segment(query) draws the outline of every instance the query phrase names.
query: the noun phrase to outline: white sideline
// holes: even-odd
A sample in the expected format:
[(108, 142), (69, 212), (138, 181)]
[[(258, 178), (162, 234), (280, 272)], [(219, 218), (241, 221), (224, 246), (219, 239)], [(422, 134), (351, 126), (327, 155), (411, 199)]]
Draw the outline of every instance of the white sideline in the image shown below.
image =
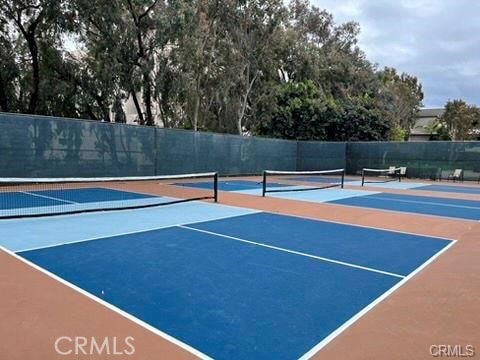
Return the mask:
[[(399, 202), (416, 204), (429, 205), (433, 205), (446, 207), (461, 208), (469, 209), (480, 210), (480, 206), (477, 207), (473, 206), (461, 205), (457, 205), (439, 202), (418, 201), (414, 200), (407, 200), (394, 198), (369, 196), (369, 198), (378, 200)], [(450, 200), (456, 200), (454, 199), (447, 199)]]
[(52, 197), (44, 195), (34, 193), (26, 191), (21, 191), (21, 193), (36, 197), (44, 198), (57, 201), (73, 204), (80, 204), (77, 202), (71, 201), (63, 199)]
[(243, 239), (223, 234), (200, 229), (199, 229), (184, 225), (179, 225), (178, 227), (194, 231), (205, 233), (211, 235), (225, 238), (258, 246), (280, 251), (302, 256), (326, 262), (333, 263), (340, 265), (359, 269), (372, 272), (378, 273), (384, 275), (395, 277), (403, 279), (406, 276), (398, 274), (367, 267), (350, 263), (328, 258), (314, 255), (293, 250), (288, 249), (266, 244)]
[(66, 286), (83, 295), (94, 301), (140, 326), (179, 347), (204, 360), (211, 360), (212, 358), (192, 347), (154, 327), (113, 305), (84, 290), (39, 266), (23, 258), (9, 250), (1, 246), (0, 245), (0, 250), (5, 252), (18, 260)]
[[(45, 249), (74, 244), (85, 242), (107, 239), (120, 236), (136, 234), (169, 228), (180, 227), (187, 224), (181, 224), (175, 223), (177, 224), (170, 224), (159, 226), (154, 227), (146, 229), (136, 230), (128, 232), (116, 233), (78, 240), (70, 241), (62, 243), (57, 243), (49, 245), (29, 248), (18, 250), (17, 249), (16, 253)], [(222, 216), (224, 217), (218, 217), (214, 219), (203, 219), (196, 221), (191, 221), (187, 223), (189, 224), (193, 224), (226, 219), (255, 214), (262, 212), (260, 211), (252, 211), (252, 212), (241, 214)]]
[(398, 283), (369, 304), (339, 327), (337, 329), (302, 356), (298, 360), (305, 360), (309, 359), (317, 353), (329, 343), (373, 308), (394, 292), (427, 266), (456, 243), (456, 240), (452, 240), (452, 242), (421, 265), (415, 270), (407, 276), (405, 277)]

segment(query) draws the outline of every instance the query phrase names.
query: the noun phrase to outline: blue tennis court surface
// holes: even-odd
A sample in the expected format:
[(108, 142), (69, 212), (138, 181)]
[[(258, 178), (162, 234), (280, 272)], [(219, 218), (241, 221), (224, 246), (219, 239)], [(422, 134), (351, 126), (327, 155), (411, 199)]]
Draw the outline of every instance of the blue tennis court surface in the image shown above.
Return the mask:
[(69, 204), (77, 204), (97, 202), (112, 201), (140, 199), (151, 198), (155, 196), (104, 188), (78, 188), (76, 189), (57, 189), (38, 191), (8, 192), (0, 193), (0, 209), (24, 208), (45, 206), (49, 206)]
[(480, 194), (480, 187), (475, 188), (473, 187), (460, 186), (448, 185), (439, 185), (433, 184), (435, 185), (429, 185), (417, 187), (414, 189), (417, 190), (435, 191), (444, 192), (461, 193), (470, 194)]
[[(254, 181), (244, 180), (227, 180), (223, 181), (218, 181), (218, 189), (222, 191), (236, 191), (256, 189), (261, 189), (263, 183)], [(177, 183), (173, 185), (182, 186), (203, 189), (213, 189), (213, 182), (194, 182), (190, 183)], [(277, 187), (282, 187), (287, 185), (283, 184), (273, 183), (268, 186)]]
[(455, 199), (440, 198), (420, 196), (404, 195), (385, 193), (379, 193), (370, 195), (351, 197), (332, 201), (329, 203), (356, 206), (386, 210), (441, 216), (464, 219), (475, 220), (480, 220), (480, 202), (476, 201)]
[[(182, 211), (169, 213), (172, 218), (155, 229), (102, 237), (83, 242), (84, 230), (72, 231), (73, 221), (80, 227), (83, 219), (92, 219), (91, 214), (57, 219), (72, 222), (64, 234), (68, 241), (74, 241), (76, 235), (79, 242), (67, 244), (50, 244), (46, 247), (18, 253), (23, 257), (205, 354), (218, 359), (297, 359), (320, 343), (355, 315), (405, 281), (406, 277), (451, 245), (448, 240), (245, 210), (211, 204), (192, 203), (178, 205)], [(167, 214), (165, 208), (129, 212), (132, 224), (159, 211)], [(185, 219), (183, 206), (201, 207), (194, 217)], [(39, 228), (44, 220), (35, 219), (30, 226)], [(9, 221), (10, 226), (22, 227), (22, 221)], [(210, 207), (216, 216), (208, 218), (206, 207)], [(110, 230), (116, 229), (116, 225), (110, 223)]]
[[(298, 181), (309, 182), (324, 183), (339, 182), (340, 177), (339, 176), (335, 177), (321, 176), (301, 176), (303, 177), (293, 178), (288, 178), (289, 180)], [(345, 177), (344, 182), (350, 182), (357, 181), (356, 179), (350, 178), (346, 178)]]
[[(469, 194), (480, 194), (480, 186), (475, 187), (471, 186), (464, 186), (441, 184), (432, 184), (417, 182), (405, 182), (388, 182), (370, 183), (366, 183), (365, 186), (371, 187), (391, 189), (419, 190), (438, 192), (460, 193)], [(361, 181), (354, 181), (349, 183), (348, 185), (361, 186)]]
[[(288, 191), (289, 189), (306, 188), (305, 186), (294, 186), (276, 183), (272, 184), (268, 183), (269, 187), (284, 188), (285, 192), (269, 193), (266, 196), (301, 201), (326, 203), (355, 206), (385, 210), (414, 213), (472, 220), (480, 220), (480, 201), (442, 198), (396, 194), (385, 193), (362, 190), (340, 189), (332, 189), (314, 190), (302, 192)], [(261, 195), (261, 184), (251, 181), (240, 181), (232, 183), (232, 182), (219, 183), (219, 189), (226, 191), (231, 191), (251, 195)], [(212, 184), (200, 182), (184, 185), (201, 188), (207, 188), (212, 186)], [(409, 184), (407, 189), (414, 189), (411, 183), (386, 183), (398, 185)], [(437, 186), (444, 187), (440, 185), (428, 185), (428, 187)], [(387, 184), (375, 184), (380, 186)]]
[(98, 187), (93, 187), (89, 188), (59, 189), (53, 189), (37, 191), (26, 191), (4, 192), (0, 193), (0, 217), (25, 216), (36, 216), (54, 213), (62, 213), (88, 211), (100, 209), (114, 209), (118, 207), (124, 207), (147, 206), (169, 202), (169, 198), (161, 197), (114, 189)]

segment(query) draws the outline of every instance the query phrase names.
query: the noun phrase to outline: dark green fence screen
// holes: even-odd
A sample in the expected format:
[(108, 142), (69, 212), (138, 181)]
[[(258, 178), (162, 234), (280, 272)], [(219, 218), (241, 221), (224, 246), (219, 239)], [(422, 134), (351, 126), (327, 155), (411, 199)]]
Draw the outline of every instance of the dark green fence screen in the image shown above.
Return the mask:
[(0, 114), (0, 177), (75, 177), (156, 175), (211, 171), (217, 171), (222, 175), (236, 175), (259, 174), (264, 170), (321, 170), (347, 167), (348, 174), (358, 174), (363, 167), (384, 168), (391, 166), (406, 166), (408, 177), (430, 178), (434, 179), (445, 176), (456, 168), (464, 169), (465, 179), (477, 181), (480, 176), (480, 142), (361, 142), (355, 143), (300, 141), (292, 141), (145, 127), (49, 117), (12, 114)]
[(0, 177), (84, 177), (157, 175), (209, 171), (218, 171), (223, 175), (258, 174), (267, 169), (296, 170), (297, 142), (291, 141), (197, 132), (143, 127), (139, 126), (37, 116), (10, 114), (0, 114)]
[(216, 171), (223, 175), (236, 175), (259, 174), (265, 169), (296, 170), (296, 141), (291, 141), (238, 136), (167, 129), (157, 129), (157, 152), (156, 168), (158, 174), (189, 173), (193, 172)]
[(154, 133), (151, 129), (135, 126), (116, 126), (112, 124), (97, 122), (43, 117), (2, 114), (0, 118), (0, 176), (7, 177), (57, 177), (120, 176), (149, 175), (153, 174), (155, 165)]
[(299, 141), (297, 147), (297, 169), (302, 171), (311, 170), (327, 170), (341, 168), (346, 168), (346, 150), (347, 144), (343, 142), (329, 142), (307, 141)]
[(348, 143), (347, 150), (347, 172), (351, 174), (356, 174), (360, 173), (363, 167), (375, 168), (387, 168), (390, 166), (403, 166), (407, 167), (407, 176), (415, 178), (426, 178), (435, 179), (444, 178), (455, 169), (463, 169), (465, 180), (478, 180), (480, 175), (480, 142), (360, 142), (356, 143)]

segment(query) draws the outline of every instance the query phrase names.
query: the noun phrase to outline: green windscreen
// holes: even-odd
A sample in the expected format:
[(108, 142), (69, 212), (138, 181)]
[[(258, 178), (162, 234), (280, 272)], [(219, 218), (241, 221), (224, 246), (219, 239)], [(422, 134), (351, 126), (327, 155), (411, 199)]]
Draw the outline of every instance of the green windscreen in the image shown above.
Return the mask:
[(345, 168), (346, 164), (346, 150), (347, 144), (343, 142), (329, 142), (307, 141), (299, 141), (297, 148), (297, 170), (301, 171), (318, 170), (328, 170), (332, 169)]
[(297, 157), (296, 149), (297, 145), (295, 141), (268, 139), (230, 135), (166, 129), (157, 129), (156, 165), (157, 173), (162, 174), (187, 173), (193, 172), (216, 171), (223, 175), (237, 175), (260, 174), (264, 169), (295, 170)]
[(347, 173), (352, 174), (359, 174), (362, 168), (387, 168), (391, 166), (400, 167), (407, 167), (407, 176), (414, 178), (425, 178), (434, 179), (445, 178), (455, 169), (463, 169), (465, 180), (477, 180), (480, 175), (480, 142), (360, 142), (356, 143), (349, 143), (347, 147)]
[(155, 163), (154, 140), (154, 133), (151, 129), (135, 126), (112, 124), (99, 122), (25, 115), (0, 114), (0, 176), (5, 177), (69, 177), (153, 175)]
[(220, 175), (237, 175), (260, 174), (263, 170), (298, 171), (323, 170), (346, 168), (348, 174), (359, 174), (363, 168), (407, 167), (407, 176), (415, 178), (444, 178), (456, 168), (463, 169), (466, 180), (478, 180), (480, 176), (480, 142), (354, 142), (350, 143), (336, 142), (294, 141), (168, 129), (39, 116), (11, 114), (0, 114), (0, 177), (91, 177), (114, 176), (144, 176), (218, 171)]
[(216, 171), (223, 175), (259, 174), (265, 169), (288, 170), (295, 170), (297, 158), (297, 141), (291, 141), (158, 128), (49, 117), (11, 114), (0, 114), (0, 177), (92, 177), (115, 176), (141, 176)]

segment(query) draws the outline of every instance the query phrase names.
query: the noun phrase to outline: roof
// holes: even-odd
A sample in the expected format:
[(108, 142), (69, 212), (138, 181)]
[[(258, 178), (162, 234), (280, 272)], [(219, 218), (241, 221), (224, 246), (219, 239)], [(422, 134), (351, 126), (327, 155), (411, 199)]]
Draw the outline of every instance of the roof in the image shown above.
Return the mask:
[(445, 109), (443, 108), (422, 108), (424, 109), (420, 109), (417, 114), (417, 118), (429, 117), (433, 117), (437, 118), (441, 116), (445, 111)]
[(445, 112), (445, 108), (432, 108), (428, 109), (420, 109), (417, 114), (417, 119), (410, 133), (410, 134), (415, 136), (426, 135), (434, 134), (433, 128), (436, 122), (441, 115)]

